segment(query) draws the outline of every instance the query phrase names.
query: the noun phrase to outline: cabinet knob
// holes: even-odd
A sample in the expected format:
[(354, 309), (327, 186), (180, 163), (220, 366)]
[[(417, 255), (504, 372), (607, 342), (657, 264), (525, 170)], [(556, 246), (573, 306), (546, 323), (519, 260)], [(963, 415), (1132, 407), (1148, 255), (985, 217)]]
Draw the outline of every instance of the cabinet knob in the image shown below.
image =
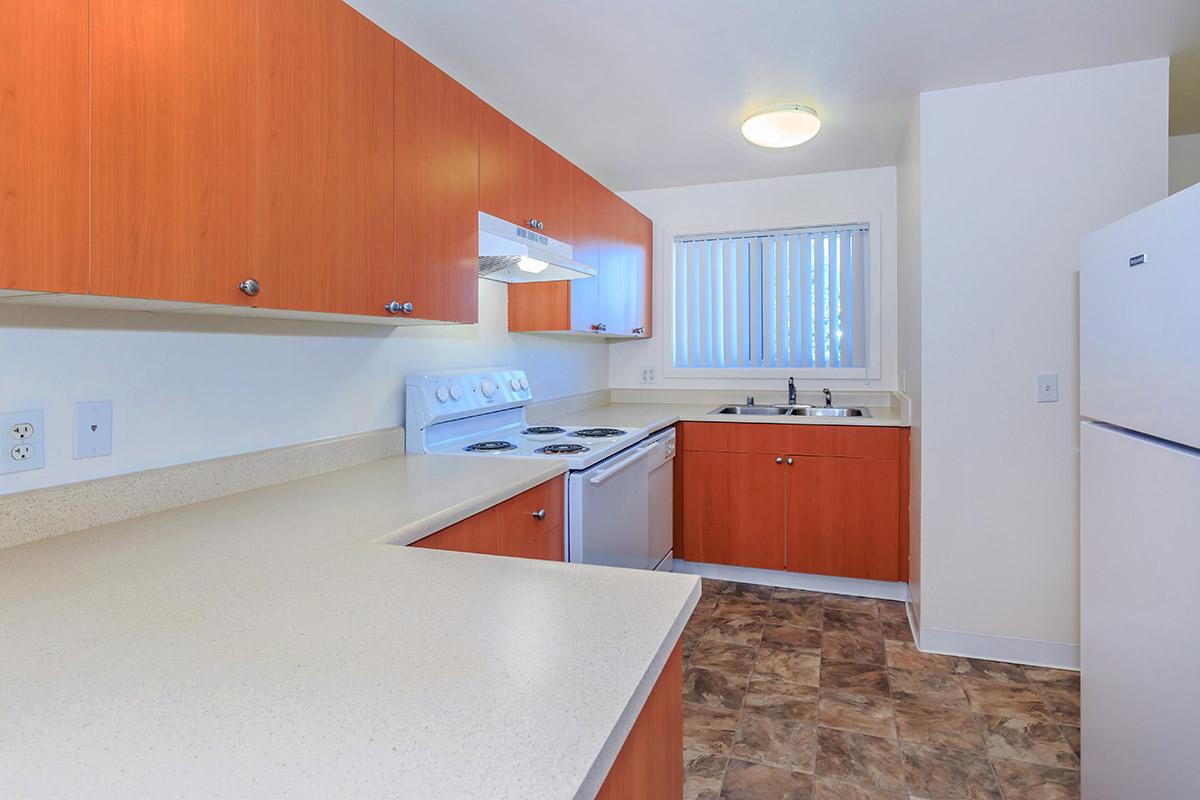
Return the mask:
[(791, 459), (790, 457), (786, 459), (786, 464), (789, 465), (793, 465), (794, 462), (792, 458)]
[(606, 324), (602, 323), (601, 322), (598, 326), (598, 330), (602, 332), (606, 332), (607, 328)]
[(636, 335), (640, 335), (644, 334), (645, 330), (644, 326), (640, 326), (632, 329), (632, 333)]
[(544, 520), (546, 515), (545, 509), (542, 508), (532, 514), (533, 517), (538, 520)]
[(776, 464), (781, 464), (783, 463), (783, 459), (782, 457), (778, 457), (774, 460)]
[(540, 230), (544, 229), (544, 223), (537, 219), (530, 219), (527, 224), (531, 228), (536, 230)]
[(241, 282), (238, 288), (246, 295), (252, 297), (256, 296), (260, 293), (261, 287), (259, 282), (256, 279), (250, 278)]
[(414, 308), (412, 303), (410, 302), (401, 303), (395, 300), (394, 300), (385, 305), (385, 310), (394, 315), (399, 313), (410, 314), (412, 313)]

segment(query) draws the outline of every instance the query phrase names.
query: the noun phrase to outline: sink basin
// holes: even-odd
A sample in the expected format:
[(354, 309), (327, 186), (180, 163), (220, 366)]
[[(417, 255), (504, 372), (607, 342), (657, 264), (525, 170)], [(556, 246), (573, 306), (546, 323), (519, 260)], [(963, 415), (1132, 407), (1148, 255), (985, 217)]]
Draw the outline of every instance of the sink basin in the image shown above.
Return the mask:
[(859, 407), (808, 407), (804, 408), (796, 408), (793, 413), (796, 415), (808, 416), (831, 417), (871, 417), (871, 412), (867, 409)]
[(792, 410), (788, 407), (747, 405), (724, 405), (708, 413), (714, 414), (733, 415), (788, 415)]

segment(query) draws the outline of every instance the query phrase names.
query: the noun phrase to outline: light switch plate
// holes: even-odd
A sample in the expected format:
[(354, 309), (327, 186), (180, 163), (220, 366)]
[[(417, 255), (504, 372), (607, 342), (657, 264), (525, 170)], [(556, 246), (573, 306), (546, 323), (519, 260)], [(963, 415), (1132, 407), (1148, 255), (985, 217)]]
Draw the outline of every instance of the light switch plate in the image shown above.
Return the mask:
[(0, 413), (0, 474), (39, 469), (44, 467), (44, 432), (43, 413), (40, 409), (28, 411)]
[(1058, 377), (1057, 373), (1045, 373), (1037, 375), (1037, 402), (1058, 402)]
[(75, 413), (74, 458), (79, 459), (112, 455), (112, 405), (111, 401), (76, 402)]

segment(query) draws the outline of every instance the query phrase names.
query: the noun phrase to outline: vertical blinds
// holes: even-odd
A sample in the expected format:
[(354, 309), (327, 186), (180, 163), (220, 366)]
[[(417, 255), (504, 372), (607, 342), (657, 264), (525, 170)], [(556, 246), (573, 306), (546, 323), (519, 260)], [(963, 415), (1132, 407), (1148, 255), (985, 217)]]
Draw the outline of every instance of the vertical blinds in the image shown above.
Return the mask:
[(866, 368), (868, 231), (866, 223), (842, 226), (675, 238), (674, 243), (674, 321), (673, 364), (678, 367), (745, 368), (777, 367)]

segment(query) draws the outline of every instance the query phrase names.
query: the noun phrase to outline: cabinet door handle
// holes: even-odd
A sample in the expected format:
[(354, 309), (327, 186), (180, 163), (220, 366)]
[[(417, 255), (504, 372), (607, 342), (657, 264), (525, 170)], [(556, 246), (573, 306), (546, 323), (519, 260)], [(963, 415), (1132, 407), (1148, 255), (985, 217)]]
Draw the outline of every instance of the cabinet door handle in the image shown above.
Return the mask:
[(410, 314), (412, 313), (414, 308), (412, 303), (410, 302), (401, 303), (395, 300), (394, 300), (385, 305), (385, 310), (394, 315), (399, 313)]
[(532, 514), (534, 518), (540, 521), (545, 519), (546, 513), (544, 508), (542, 508)]
[(786, 460), (787, 465), (793, 465), (794, 462), (793, 459), (789, 457)]
[(781, 457), (776, 457), (775, 462), (777, 464), (782, 464), (783, 462), (783, 458)]
[(259, 282), (256, 279), (250, 278), (241, 282), (238, 288), (246, 295), (252, 297), (257, 296), (260, 292), (261, 287)]

